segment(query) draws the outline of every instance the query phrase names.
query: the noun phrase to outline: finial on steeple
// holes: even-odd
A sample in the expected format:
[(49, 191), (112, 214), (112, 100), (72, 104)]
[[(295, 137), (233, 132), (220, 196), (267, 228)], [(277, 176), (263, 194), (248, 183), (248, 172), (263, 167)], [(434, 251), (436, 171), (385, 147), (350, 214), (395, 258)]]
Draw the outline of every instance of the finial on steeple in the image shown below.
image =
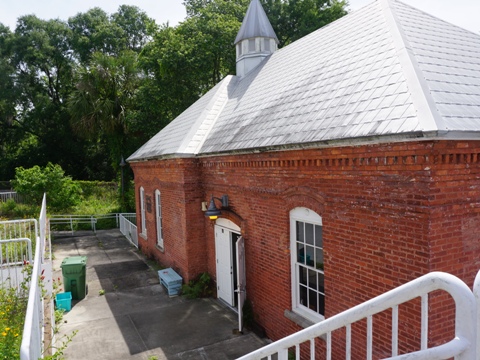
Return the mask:
[(240, 29), (235, 40), (237, 59), (237, 76), (243, 76), (262, 62), (264, 58), (277, 50), (278, 44), (278, 39), (259, 0), (252, 0), (250, 4)]

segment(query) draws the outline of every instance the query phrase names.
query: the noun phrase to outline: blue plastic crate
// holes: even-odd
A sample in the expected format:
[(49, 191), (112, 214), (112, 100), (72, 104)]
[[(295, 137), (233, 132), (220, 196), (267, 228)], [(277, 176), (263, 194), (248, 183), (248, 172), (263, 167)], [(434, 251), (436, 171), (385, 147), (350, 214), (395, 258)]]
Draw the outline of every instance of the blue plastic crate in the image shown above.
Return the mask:
[(71, 310), (71, 304), (72, 296), (71, 292), (66, 292), (62, 293), (58, 293), (56, 296), (56, 306), (57, 310), (62, 309), (68, 312), (69, 311)]

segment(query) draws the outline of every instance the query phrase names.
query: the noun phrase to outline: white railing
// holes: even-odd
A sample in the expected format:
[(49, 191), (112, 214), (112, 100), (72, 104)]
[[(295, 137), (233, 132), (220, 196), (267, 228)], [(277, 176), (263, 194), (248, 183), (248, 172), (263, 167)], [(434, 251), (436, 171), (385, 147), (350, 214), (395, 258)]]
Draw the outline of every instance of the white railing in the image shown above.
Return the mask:
[(0, 221), (0, 240), (14, 239), (23, 238), (27, 238), (32, 240), (32, 245), (36, 244), (35, 243), (38, 232), (38, 225), (37, 220), (33, 219), (25, 219), (21, 220)]
[[(45, 325), (47, 317), (52, 325), (49, 336), (53, 339), (53, 328), (54, 324), (52, 291), (51, 270), (51, 248), (49, 244), (49, 236), (46, 212), (46, 198), (44, 195), (39, 220), (39, 228), (40, 230), (36, 239), (35, 254), (33, 265), (27, 308), (20, 352), (20, 360), (35, 360), (43, 358), (44, 346)], [(48, 296), (44, 300), (39, 281), (43, 281), (43, 287)], [(46, 308), (50, 310), (47, 314), (43, 313)], [(49, 301), (49, 306), (46, 307), (45, 301)], [(41, 280), (42, 272), (45, 279)]]
[(0, 240), (0, 287), (11, 288), (15, 288), (19, 289), (25, 278), (24, 266), (28, 263), (28, 264), (32, 263), (32, 242), (30, 238), (18, 238), (14, 239), (4, 239)]
[[(106, 221), (113, 222), (114, 219), (117, 229), (120, 225), (120, 216), (123, 216), (133, 222), (135, 221), (136, 215), (135, 213), (112, 213), (108, 214), (78, 215), (51, 215), (50, 218), (49, 224), (54, 226), (57, 225), (63, 226), (67, 225), (73, 236), (75, 231), (80, 224), (88, 224), (91, 230), (96, 233), (97, 227), (102, 227), (102, 221), (104, 226)], [(112, 226), (113, 229), (116, 226)]]
[(1, 191), (0, 194), (0, 202), (5, 202), (11, 199), (13, 199), (16, 203), (21, 202), (21, 197), (17, 192), (13, 191)]
[(478, 318), (480, 315), (480, 272), (479, 270), (475, 279), (473, 289), (473, 293), (475, 297), (477, 308), (476, 307), (477, 313), (477, 318), (476, 316), (477, 322), (477, 337), (476, 341), (477, 347), (476, 352), (477, 350), (477, 359), (480, 358), (480, 319)]
[[(476, 343), (480, 344), (480, 334), (477, 339), (477, 330), (480, 321), (477, 317), (477, 309), (480, 305), (479, 299), (480, 293), (480, 271), (477, 275), (473, 293), (464, 282), (452, 275), (439, 272), (432, 272), (408, 283), (303, 330), (264, 347), (236, 360), (271, 359), (273, 355), (278, 354), (278, 360), (288, 359), (289, 349), (295, 348), (296, 358), (300, 359), (300, 344), (310, 344), (310, 358), (315, 360), (315, 339), (319, 337), (326, 337), (326, 359), (330, 360), (332, 356), (332, 332), (341, 328), (346, 328), (346, 359), (350, 359), (352, 346), (351, 331), (351, 324), (367, 319), (367, 359), (372, 359), (373, 340), (373, 315), (380, 313), (389, 309), (392, 309), (392, 347), (390, 359), (449, 359), (453, 357), (457, 360), (470, 360), (477, 359), (476, 351)], [(428, 294), (437, 290), (443, 290), (450, 294), (454, 300), (456, 309), (455, 337), (444, 344), (433, 348), (428, 348)], [(413, 353), (398, 355), (398, 309), (399, 305), (419, 297), (421, 298), (421, 349)]]
[(128, 213), (130, 214), (119, 214), (119, 223), (120, 231), (132, 244), (138, 248), (138, 238), (137, 227), (132, 221), (136, 221), (136, 214), (132, 213), (134, 214)]
[(69, 226), (72, 234), (73, 235), (76, 228), (78, 224), (89, 224), (92, 231), (96, 232), (96, 226), (97, 220), (94, 215), (51, 215), (49, 220), (50, 225), (65, 225)]

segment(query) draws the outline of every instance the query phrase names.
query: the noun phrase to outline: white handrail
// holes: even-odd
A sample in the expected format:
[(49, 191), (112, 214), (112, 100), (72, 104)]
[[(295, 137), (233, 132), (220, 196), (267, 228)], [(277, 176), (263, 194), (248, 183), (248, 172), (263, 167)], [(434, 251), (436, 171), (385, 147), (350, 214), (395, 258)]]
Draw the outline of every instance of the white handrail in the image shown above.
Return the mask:
[[(35, 221), (36, 242), (35, 247), (35, 253), (33, 262), (33, 266), (30, 283), (29, 294), (21, 345), (20, 350), (20, 360), (36, 360), (42, 358), (44, 348), (43, 344), (45, 319), (44, 308), (44, 302), (42, 296), (42, 290), (39, 284), (42, 266), (44, 263), (44, 254), (48, 228), (46, 213), (46, 197), (45, 194), (42, 203), (42, 208), (39, 217), (39, 230)], [(54, 324), (53, 312), (49, 316), (51, 324)], [(51, 300), (51, 305), (53, 308), (53, 301)]]
[(432, 272), (408, 283), (314, 325), (266, 346), (258, 350), (239, 358), (238, 360), (262, 359), (278, 353), (280, 358), (286, 357), (289, 349), (307, 341), (330, 333), (355, 322), (359, 321), (436, 290), (443, 290), (449, 293), (455, 301), (456, 310), (455, 337), (452, 341), (438, 347), (420, 350), (420, 352), (394, 357), (395, 359), (418, 358), (428, 354), (433, 355), (428, 359), (447, 359), (453, 356), (458, 360), (475, 359), (476, 323), (476, 304), (474, 295), (464, 282), (452, 275), (440, 272)]
[(476, 343), (475, 341), (476, 346), (477, 358), (480, 358), (480, 319), (477, 317), (480, 317), (480, 271), (479, 271), (476, 276), (473, 287), (473, 293), (476, 301), (477, 319), (477, 334)]

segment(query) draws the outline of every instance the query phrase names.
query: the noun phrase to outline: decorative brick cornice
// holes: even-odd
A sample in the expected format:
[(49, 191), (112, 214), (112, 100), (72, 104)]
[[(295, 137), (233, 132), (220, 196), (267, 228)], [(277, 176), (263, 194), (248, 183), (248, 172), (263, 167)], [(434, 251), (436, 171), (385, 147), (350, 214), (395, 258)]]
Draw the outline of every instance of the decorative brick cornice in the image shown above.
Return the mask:
[(443, 154), (435, 154), (431, 153), (425, 154), (408, 154), (388, 155), (366, 156), (355, 156), (358, 154), (353, 154), (350, 156), (328, 156), (310, 159), (269, 159), (247, 160), (215, 160), (211, 158), (200, 163), (201, 168), (322, 168), (330, 168), (334, 167), (341, 168), (360, 168), (364, 167), (424, 165), (442, 164), (471, 164), (476, 163), (480, 164), (480, 148), (478, 152), (451, 152)]

